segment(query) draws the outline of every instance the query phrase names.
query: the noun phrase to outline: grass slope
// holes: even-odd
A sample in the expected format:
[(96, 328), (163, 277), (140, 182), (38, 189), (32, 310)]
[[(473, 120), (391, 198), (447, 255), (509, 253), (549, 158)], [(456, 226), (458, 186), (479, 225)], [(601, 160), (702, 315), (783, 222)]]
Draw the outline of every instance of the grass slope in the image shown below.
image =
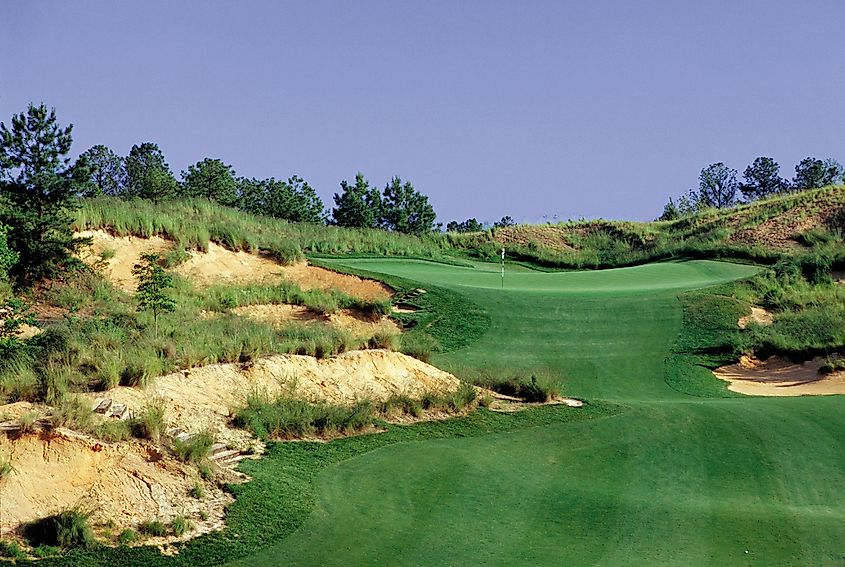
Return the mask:
[(450, 564), (753, 564), (760, 565), (839, 564), (845, 532), (845, 496), (842, 492), (845, 414), (841, 398), (762, 399), (693, 397), (670, 386), (664, 379), (664, 366), (681, 326), (682, 314), (676, 291), (749, 275), (753, 268), (705, 262), (659, 265), (606, 273), (513, 275), (510, 289), (496, 291), (496, 272), (404, 261), (355, 260), (342, 264), (445, 286), (467, 295), (491, 316), (490, 330), (475, 344), (437, 359), (440, 364), (474, 364), (502, 368), (542, 365), (565, 372), (570, 378), (567, 394), (613, 400), (628, 407), (623, 413), (609, 419), (543, 426), (497, 435), (393, 445), (326, 468), (317, 478), (319, 493), (315, 509), (302, 528), (275, 546), (239, 563), (301, 565), (366, 564), (417, 565)]

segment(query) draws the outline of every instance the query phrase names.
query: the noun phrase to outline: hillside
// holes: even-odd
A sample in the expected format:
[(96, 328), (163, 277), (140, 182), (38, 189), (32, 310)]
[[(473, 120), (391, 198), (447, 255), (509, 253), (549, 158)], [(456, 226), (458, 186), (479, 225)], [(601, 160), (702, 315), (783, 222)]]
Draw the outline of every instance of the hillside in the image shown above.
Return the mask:
[(485, 232), (448, 236), (453, 246), (472, 255), (494, 260), (503, 245), (511, 258), (550, 267), (573, 268), (615, 267), (671, 258), (736, 258), (771, 263), (785, 257), (801, 255), (821, 241), (839, 238), (834, 234), (845, 225), (845, 187), (837, 186), (779, 196), (724, 210), (711, 209), (693, 216), (669, 222), (636, 222), (599, 220), (562, 223), (554, 225), (523, 225), (489, 230)]

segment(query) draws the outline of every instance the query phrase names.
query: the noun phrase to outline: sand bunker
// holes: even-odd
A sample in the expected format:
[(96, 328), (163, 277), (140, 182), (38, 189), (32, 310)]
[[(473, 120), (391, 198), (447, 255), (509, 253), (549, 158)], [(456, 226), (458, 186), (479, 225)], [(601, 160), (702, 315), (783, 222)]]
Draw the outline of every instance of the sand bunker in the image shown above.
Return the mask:
[[(191, 251), (191, 257), (173, 270), (200, 287), (221, 283), (241, 285), (261, 283), (271, 283), (285, 279), (295, 282), (304, 289), (336, 289), (355, 297), (367, 300), (378, 299), (388, 299), (391, 295), (391, 289), (378, 282), (338, 273), (301, 262), (290, 266), (283, 266), (266, 253), (233, 252), (210, 241), (207, 252)], [(137, 280), (132, 274), (132, 269), (139, 261), (142, 254), (151, 253), (163, 254), (175, 248), (175, 243), (157, 236), (146, 238), (128, 236), (118, 237), (101, 230), (79, 232), (78, 236), (92, 238), (92, 246), (82, 259), (91, 264), (97, 263), (102, 253), (108, 250), (111, 257), (102, 264), (105, 275), (118, 287), (131, 293), (137, 288)]]
[(157, 377), (146, 390), (126, 387), (120, 387), (101, 393), (83, 394), (93, 403), (106, 397), (135, 411), (142, 409), (149, 401), (161, 401), (166, 409), (165, 418), (169, 425), (187, 432), (212, 431), (218, 441), (239, 449), (251, 448), (255, 443), (247, 431), (229, 428), (232, 410), (246, 405), (247, 395), (256, 391), (273, 396), (288, 392), (300, 399), (346, 404), (362, 399), (384, 400), (395, 394), (419, 396), (428, 391), (443, 392), (456, 390), (460, 383), (454, 376), (406, 355), (384, 350), (349, 351), (336, 357), (322, 360), (307, 356), (291, 355), (275, 355), (247, 364), (217, 364)]
[(771, 325), (773, 322), (773, 317), (767, 310), (757, 307), (751, 307), (751, 314), (746, 316), (740, 317), (738, 321), (738, 325), (740, 329), (746, 329), (749, 323), (753, 322), (762, 325)]
[(361, 316), (350, 310), (344, 310), (325, 316), (318, 315), (301, 306), (277, 304), (262, 304), (233, 308), (234, 313), (260, 321), (276, 325), (281, 325), (291, 322), (301, 322), (315, 324), (328, 324), (335, 328), (347, 330), (357, 337), (369, 338), (378, 333), (388, 333), (397, 334), (401, 331), (398, 325), (391, 319), (384, 317), (374, 320)]
[(788, 396), (845, 394), (845, 372), (837, 372), (820, 375), (818, 371), (823, 362), (821, 358), (799, 364), (793, 363), (779, 357), (774, 356), (762, 361), (748, 357), (742, 357), (739, 363), (719, 368), (713, 372), (716, 377), (729, 382), (728, 389), (743, 394), (761, 396)]
[[(155, 519), (167, 521), (179, 515), (193, 520), (195, 527), (185, 538), (223, 527), (224, 506), (233, 501), (232, 497), (214, 485), (205, 485), (203, 499), (191, 498), (188, 492), (198, 478), (195, 470), (170, 458), (151, 454), (138, 443), (109, 444), (66, 430), (57, 430), (14, 437), (0, 436), (0, 459), (9, 460), (13, 471), (0, 482), (0, 535), (7, 534), (21, 524), (76, 506), (93, 511), (92, 522), (99, 523), (111, 520), (119, 527), (134, 526), (139, 522)], [(205, 522), (199, 518), (202, 511), (209, 516)]]

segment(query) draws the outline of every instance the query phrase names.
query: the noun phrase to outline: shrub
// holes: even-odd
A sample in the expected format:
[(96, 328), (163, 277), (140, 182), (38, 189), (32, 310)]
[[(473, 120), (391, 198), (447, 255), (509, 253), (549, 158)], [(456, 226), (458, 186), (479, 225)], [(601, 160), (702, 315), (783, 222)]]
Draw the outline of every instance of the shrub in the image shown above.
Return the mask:
[(74, 397), (65, 399), (55, 407), (51, 416), (51, 422), (54, 427), (65, 427), (85, 432), (89, 432), (93, 430), (95, 426), (95, 418), (89, 402), (81, 398)]
[(138, 538), (138, 533), (134, 530), (130, 528), (125, 528), (119, 535), (117, 539), (118, 544), (123, 545), (128, 545), (135, 542)]
[(202, 484), (196, 481), (189, 491), (189, 495), (193, 498), (198, 499), (202, 499), (204, 496), (204, 488)]
[(199, 462), (205, 458), (214, 442), (214, 437), (212, 433), (208, 431), (204, 431), (196, 434), (184, 441), (177, 439), (174, 440), (172, 448), (175, 455), (178, 459), (184, 462)]
[(96, 545), (96, 541), (90, 525), (90, 512), (83, 511), (77, 507), (33, 522), (24, 526), (24, 535), (32, 545), (46, 545), (60, 547), (64, 549), (79, 547), (90, 549)]
[(167, 526), (162, 522), (158, 520), (144, 521), (138, 525), (138, 532), (147, 536), (162, 537), (167, 535)]
[(26, 555), (20, 545), (17, 541), (0, 541), (0, 557), (7, 557), (14, 560), (22, 560), (26, 559)]
[(375, 349), (385, 349), (394, 351), (398, 349), (401, 342), (401, 338), (397, 333), (386, 330), (377, 330), (373, 336), (368, 340), (368, 347)]
[(10, 461), (5, 459), (0, 458), (0, 484), (6, 478), (13, 472), (13, 468)]
[(287, 396), (282, 396), (271, 401), (265, 396), (253, 393), (248, 398), (246, 407), (237, 411), (234, 421), (236, 425), (247, 429), (260, 438), (294, 438), (314, 434), (326, 434), (359, 430), (372, 424), (373, 416), (373, 405), (368, 401), (360, 401), (350, 406), (321, 403), (310, 403)]
[(436, 339), (427, 334), (420, 332), (411, 332), (401, 335), (401, 343), (400, 352), (418, 359), (426, 363), (430, 362), (432, 352), (438, 350), (439, 346)]
[(192, 529), (193, 526), (189, 520), (181, 516), (173, 518), (170, 524), (170, 528), (173, 534), (178, 537), (181, 536), (188, 531)]
[(106, 420), (99, 424), (95, 430), (95, 435), (104, 440), (110, 442), (124, 441), (128, 439), (132, 436), (132, 427), (129, 422), (122, 420)]
[(165, 409), (163, 401), (157, 399), (149, 401), (139, 413), (131, 420), (130, 426), (134, 436), (144, 439), (149, 439), (157, 444), (166, 428)]

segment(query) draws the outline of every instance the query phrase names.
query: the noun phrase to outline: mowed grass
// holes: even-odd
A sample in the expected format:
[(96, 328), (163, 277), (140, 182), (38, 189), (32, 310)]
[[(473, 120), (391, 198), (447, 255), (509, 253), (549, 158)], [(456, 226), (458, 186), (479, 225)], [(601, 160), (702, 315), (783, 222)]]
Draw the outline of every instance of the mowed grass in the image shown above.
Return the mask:
[(405, 261), (357, 260), (341, 262), (344, 266), (413, 279), (424, 285), (441, 285), (462, 293), (486, 310), (492, 321), (487, 333), (468, 347), (434, 358), (439, 366), (472, 365), (501, 371), (540, 367), (566, 375), (566, 394), (621, 403), (626, 408), (616, 416), (482, 436), (391, 445), (329, 467), (317, 477), (317, 506), (302, 527), (279, 543), (236, 564), (299, 565), (518, 565), (841, 565), (845, 552), (845, 404), (841, 397), (779, 399), (690, 397), (666, 385), (664, 364), (683, 321), (677, 292), (748, 276), (755, 268), (709, 262), (653, 265), (607, 272), (539, 274), (524, 271), (507, 277), (504, 292), (495, 266), (475, 269)]

